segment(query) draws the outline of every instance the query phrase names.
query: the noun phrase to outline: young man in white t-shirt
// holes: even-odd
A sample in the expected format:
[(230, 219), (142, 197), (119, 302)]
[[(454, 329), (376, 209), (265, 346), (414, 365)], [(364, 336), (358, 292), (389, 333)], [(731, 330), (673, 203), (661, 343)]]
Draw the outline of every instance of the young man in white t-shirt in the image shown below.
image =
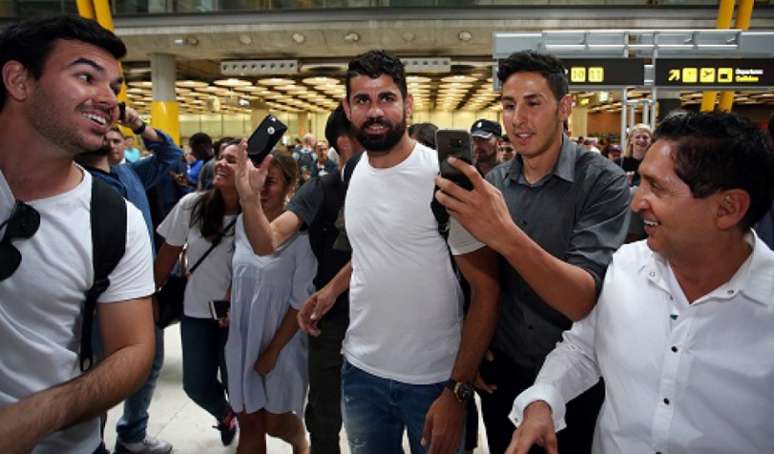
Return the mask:
[(403, 431), (407, 430), (412, 453), (451, 453), (461, 448), (466, 400), (471, 398), (477, 369), (493, 332), (497, 316), (499, 292), (496, 257), (457, 224), (452, 223), (448, 243), (457, 265), (472, 287), (472, 302), (463, 327), (462, 294), (452, 268), (448, 250), (431, 209), (435, 178), (439, 170), (437, 153), (409, 138), (405, 123), (412, 110), (412, 98), (407, 92), (404, 68), (399, 59), (382, 51), (369, 51), (350, 62), (344, 107), (356, 137), (368, 154), (354, 169), (345, 204), (346, 229), (353, 251), (351, 266), (329, 285), (350, 281), (350, 323), (342, 349), (346, 360), (342, 372), (342, 392), (345, 425), (353, 454), (399, 452)]
[[(125, 398), (143, 382), (149, 370), (155, 347), (150, 295), (154, 291), (150, 245), (141, 213), (127, 203), (126, 251), (109, 278), (111, 284), (98, 300), (97, 313), (106, 357), (98, 365), (81, 375), (78, 358), (85, 294), (93, 282), (90, 204), (92, 180), (89, 174), (73, 163), (74, 156), (86, 150), (98, 150), (117, 114), (116, 97), (122, 82), (118, 60), (127, 51), (120, 39), (94, 22), (72, 17), (58, 17), (28, 21), (9, 26), (0, 35), (0, 66), (3, 75), (0, 96), (0, 223), (0, 356), (0, 453), (92, 453), (99, 445), (99, 421), (97, 416)], [(35, 211), (40, 215), (39, 225), (20, 237), (10, 237), (13, 232)], [(17, 266), (9, 266), (11, 256), (22, 256)]]

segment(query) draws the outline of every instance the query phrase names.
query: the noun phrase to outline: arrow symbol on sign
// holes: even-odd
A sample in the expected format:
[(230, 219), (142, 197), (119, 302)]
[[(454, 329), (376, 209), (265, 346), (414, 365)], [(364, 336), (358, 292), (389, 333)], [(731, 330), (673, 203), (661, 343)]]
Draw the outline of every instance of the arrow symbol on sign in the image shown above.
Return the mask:
[(669, 69), (668, 81), (679, 81), (680, 79), (680, 70), (678, 69), (671, 69), (670, 71)]

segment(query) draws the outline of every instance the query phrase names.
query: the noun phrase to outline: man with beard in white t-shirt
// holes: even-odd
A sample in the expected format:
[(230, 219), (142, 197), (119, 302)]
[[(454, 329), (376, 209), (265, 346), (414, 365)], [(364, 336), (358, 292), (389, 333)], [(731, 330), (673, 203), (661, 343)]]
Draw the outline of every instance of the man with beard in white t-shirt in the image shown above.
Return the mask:
[[(499, 292), (496, 257), (456, 223), (451, 224), (447, 247), (431, 209), (436, 174), (440, 171), (437, 152), (410, 139), (406, 131), (406, 119), (411, 113), (413, 102), (407, 91), (404, 68), (399, 59), (382, 51), (369, 51), (350, 62), (347, 77), (347, 96), (343, 104), (354, 134), (368, 154), (354, 168), (345, 203), (345, 227), (353, 250), (352, 261), (329, 286), (350, 286), (350, 323), (343, 346), (342, 392), (345, 427), (353, 454), (401, 452), (402, 431), (407, 430), (412, 453), (449, 453), (461, 450), (466, 401), (471, 398), (477, 368), (492, 336), (497, 316)], [(472, 287), (472, 302), (463, 326), (462, 294), (448, 252)], [(318, 307), (315, 312), (306, 307), (302, 314), (322, 314), (328, 309)]]
[(90, 206), (93, 178), (72, 160), (80, 152), (98, 149), (117, 114), (116, 97), (122, 82), (118, 60), (127, 50), (117, 37), (92, 21), (66, 16), (32, 20), (8, 26), (0, 35), (0, 66), (3, 75), (0, 96), (0, 221), (0, 439), (1, 453), (91, 453), (99, 446), (99, 416), (143, 384), (155, 350), (150, 294), (154, 291), (149, 237), (139, 210), (127, 203), (125, 253), (109, 276), (110, 284), (97, 300), (97, 315), (106, 356), (85, 374), (79, 370), (79, 350), (85, 293), (92, 287), (93, 275)]

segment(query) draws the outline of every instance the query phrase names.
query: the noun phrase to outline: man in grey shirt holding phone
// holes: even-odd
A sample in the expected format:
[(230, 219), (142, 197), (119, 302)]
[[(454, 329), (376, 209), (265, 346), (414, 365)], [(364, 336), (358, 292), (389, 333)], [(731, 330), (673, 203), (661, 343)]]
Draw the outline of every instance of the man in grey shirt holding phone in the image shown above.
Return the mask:
[[(502, 83), (503, 120), (510, 140), (517, 152), (516, 158), (491, 170), (484, 180), (474, 168), (457, 160), (451, 162), (473, 182), (474, 190), (468, 192), (439, 177), (437, 198), (461, 224), (477, 238), (500, 254), (502, 299), (500, 315), (488, 358), (483, 362), (478, 383), (482, 401), (482, 411), (491, 453), (503, 453), (507, 447), (514, 429), (508, 417), (515, 396), (532, 384), (544, 359), (572, 322), (585, 317), (594, 305), (612, 253), (622, 244), (626, 233), (629, 197), (628, 186), (622, 170), (598, 154), (584, 153), (563, 133), (563, 123), (569, 116), (572, 103), (563, 66), (555, 57), (531, 52), (519, 52), (500, 62), (498, 77)], [(561, 446), (572, 446), (573, 452), (590, 451), (594, 423), (603, 396), (599, 386), (568, 405), (568, 429), (559, 434)]]

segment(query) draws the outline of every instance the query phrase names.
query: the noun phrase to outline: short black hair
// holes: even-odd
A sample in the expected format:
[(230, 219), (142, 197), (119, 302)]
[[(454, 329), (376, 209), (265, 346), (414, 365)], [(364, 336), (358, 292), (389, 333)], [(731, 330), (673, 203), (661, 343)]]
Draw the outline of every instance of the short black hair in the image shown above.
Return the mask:
[(514, 53), (504, 60), (500, 60), (497, 75), (499, 81), (503, 85), (512, 74), (520, 72), (535, 72), (541, 74), (546, 80), (550, 88), (557, 100), (561, 100), (569, 92), (567, 75), (564, 66), (558, 58), (552, 55), (539, 53), (534, 51), (529, 50)]
[(747, 228), (759, 221), (771, 205), (774, 194), (774, 152), (763, 131), (748, 120), (736, 114), (719, 112), (684, 112), (665, 118), (655, 131), (655, 140), (667, 140), (675, 144), (672, 154), (677, 176), (688, 185), (694, 197), (703, 198), (721, 190), (740, 189), (748, 193), (751, 199), (751, 205), (743, 220), (742, 227)]
[(400, 59), (390, 54), (383, 50), (372, 50), (359, 55), (349, 62), (348, 68), (345, 79), (347, 100), (350, 95), (350, 82), (352, 78), (359, 76), (366, 76), (375, 79), (383, 75), (390, 76), (398, 87), (404, 99), (407, 97), (407, 86), (404, 66)]
[[(95, 21), (69, 15), (61, 15), (50, 17), (29, 19), (7, 26), (0, 34), (0, 68), (10, 61), (16, 61), (20, 63), (38, 80), (41, 76), (46, 62), (57, 40), (67, 40), (80, 41), (103, 49), (117, 59), (123, 58), (127, 51), (125, 45), (115, 34), (101, 26)], [(3, 83), (0, 93), (0, 109), (5, 105), (6, 95), (6, 89)]]
[(197, 159), (205, 160), (209, 158), (213, 147), (213, 143), (211, 137), (207, 134), (203, 132), (198, 132), (189, 137), (189, 144), (191, 151)]
[(337, 143), (337, 139), (342, 136), (346, 135), (350, 135), (350, 131), (351, 125), (345, 114), (342, 104), (340, 103), (334, 111), (328, 117), (325, 129), (325, 137), (329, 145), (333, 147), (338, 153), (339, 151)]

